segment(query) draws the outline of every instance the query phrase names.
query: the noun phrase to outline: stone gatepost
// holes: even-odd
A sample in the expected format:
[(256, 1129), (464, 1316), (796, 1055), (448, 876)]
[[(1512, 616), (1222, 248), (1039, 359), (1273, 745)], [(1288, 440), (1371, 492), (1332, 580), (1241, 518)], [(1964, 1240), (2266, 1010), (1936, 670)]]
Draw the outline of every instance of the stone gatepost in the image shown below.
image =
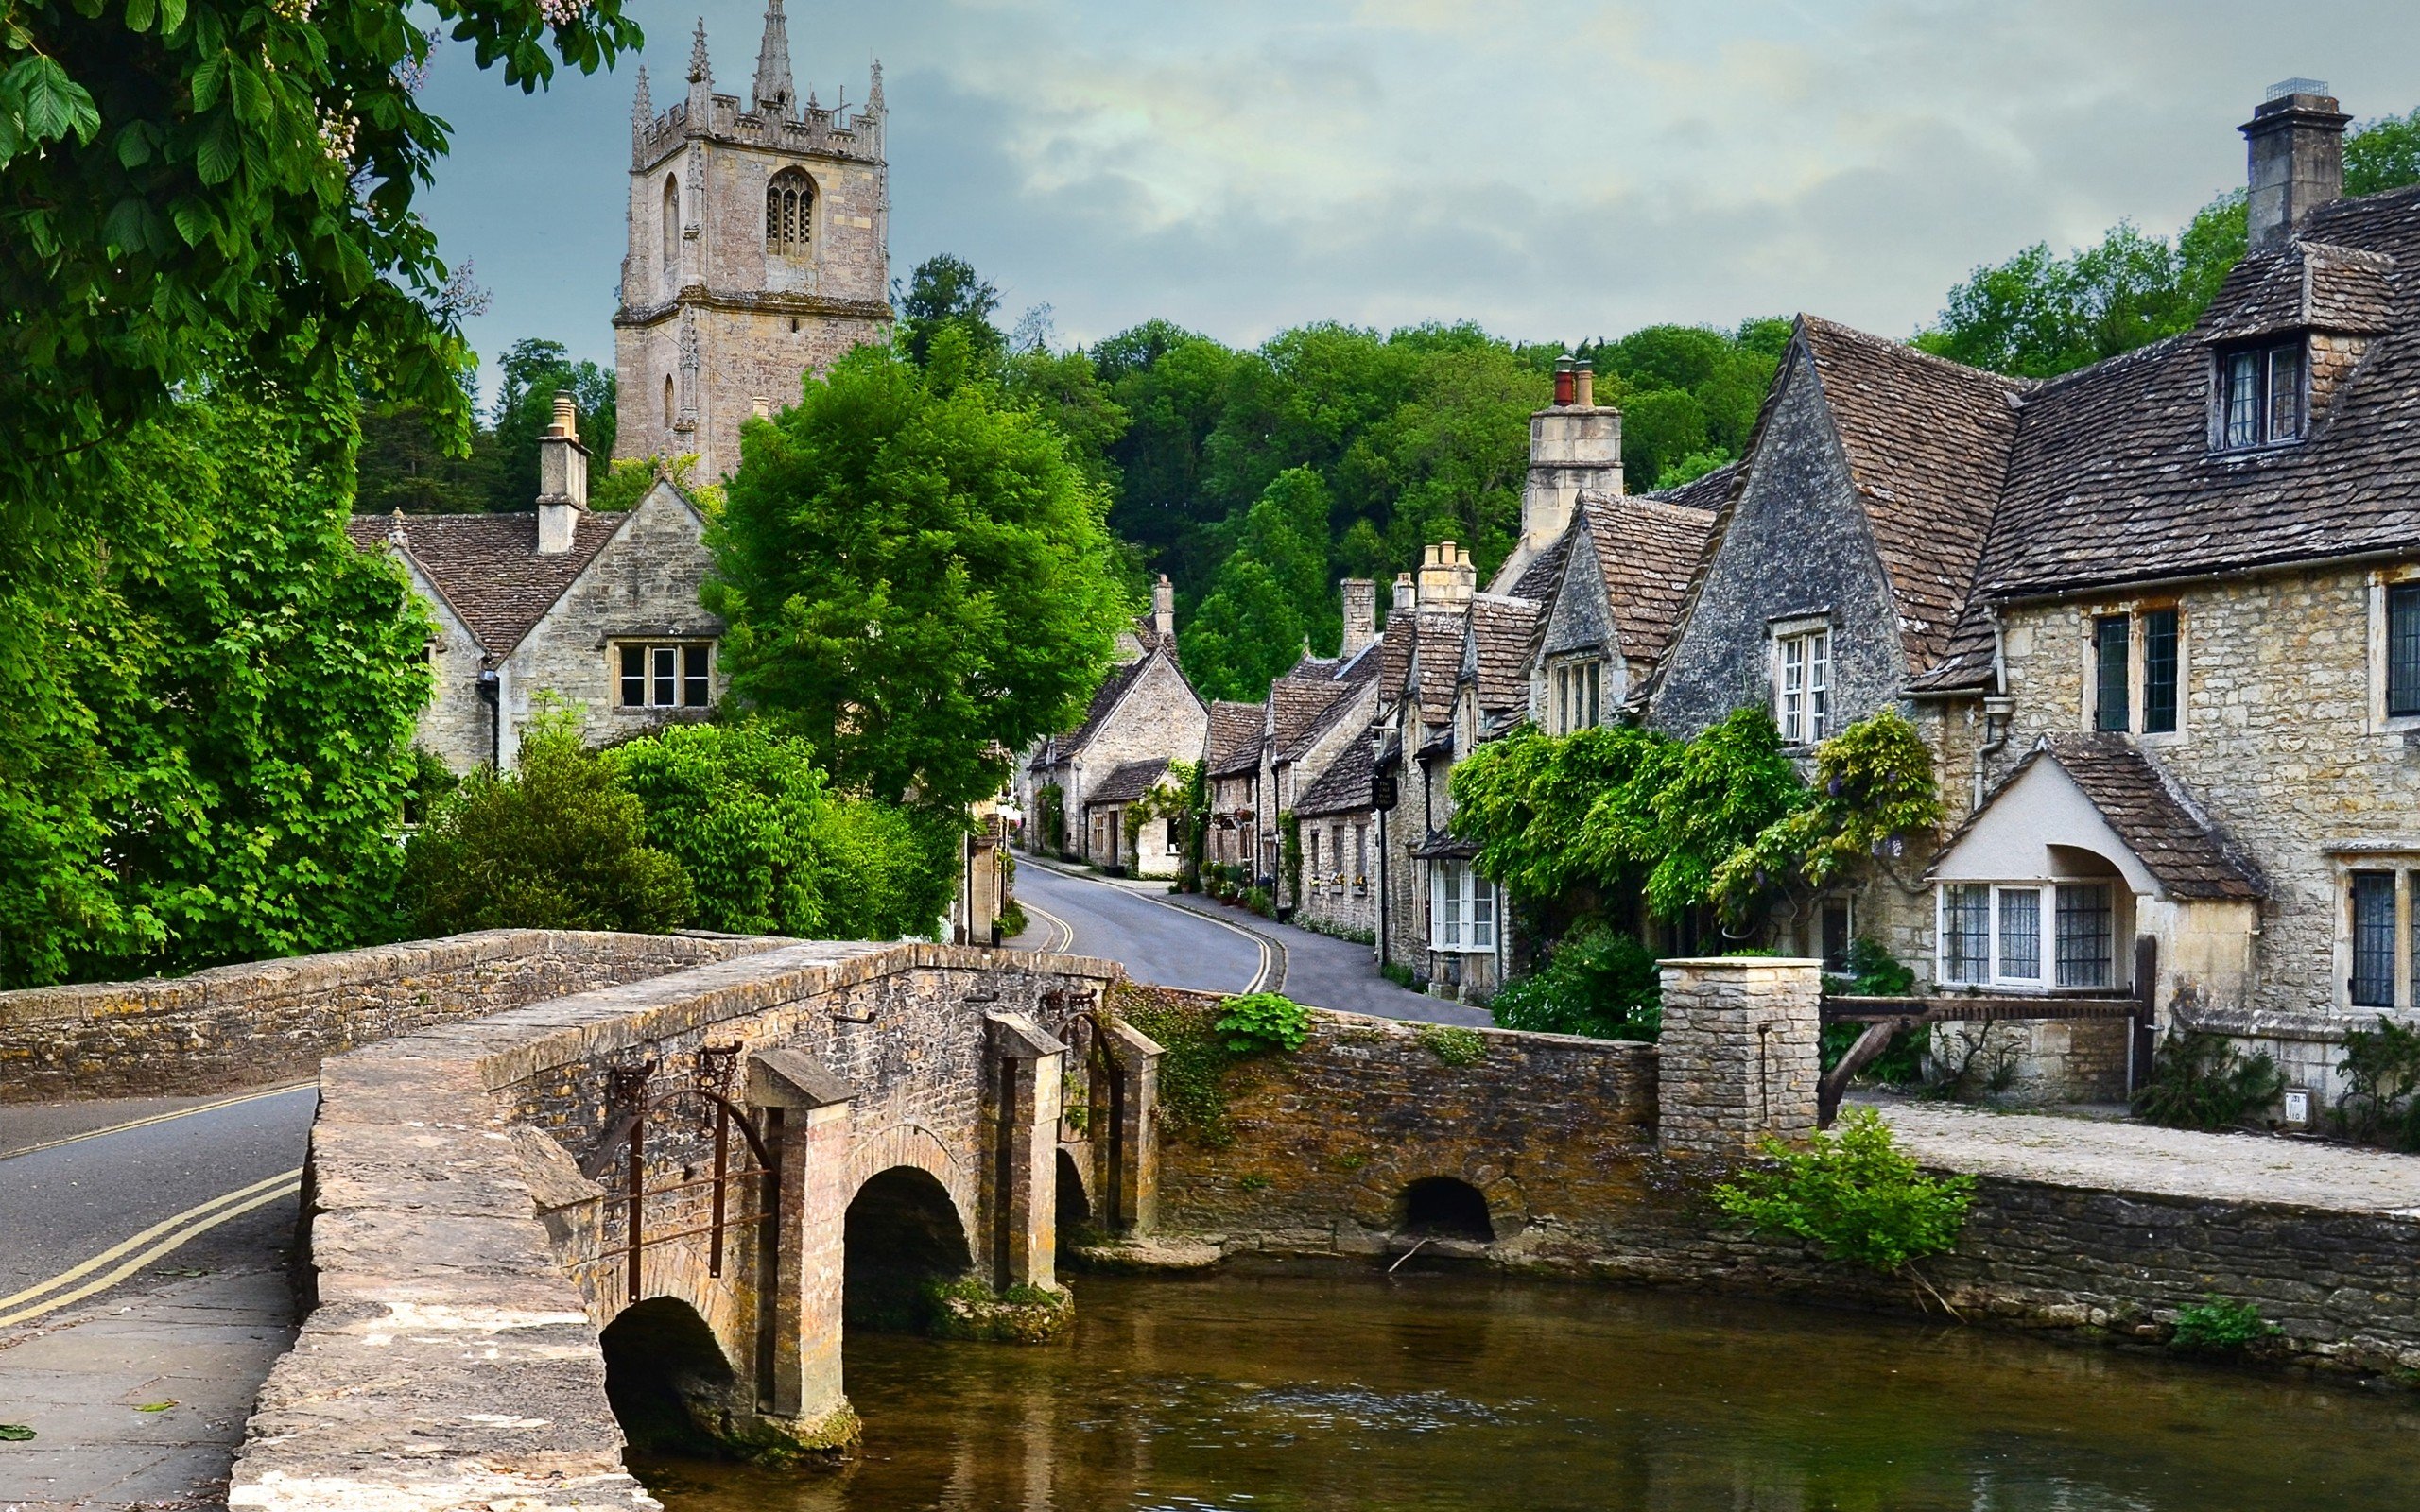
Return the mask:
[(987, 1177), (992, 1282), (998, 1291), (1021, 1284), (1055, 1291), (1056, 1199), (1058, 1132), (1062, 1112), (1065, 1045), (1021, 1013), (986, 1013), (991, 1053), (990, 1097), (994, 1132)]
[(1673, 1155), (1731, 1160), (1752, 1155), (1768, 1134), (1794, 1143), (1810, 1138), (1818, 1127), (1822, 963), (1814, 959), (1733, 956), (1660, 961), (1663, 1017), (1658, 1057), (1658, 1141)]
[(1109, 1063), (1108, 1168), (1105, 1174), (1106, 1226), (1127, 1236), (1143, 1237), (1156, 1230), (1158, 1157), (1157, 1139), (1157, 1072), (1163, 1047), (1115, 1016), (1105, 1013), (1099, 1019), (1101, 1040)]
[(756, 1382), (756, 1402), (770, 1431), (806, 1450), (838, 1448), (856, 1440), (859, 1424), (843, 1393), (841, 1358), (846, 1220), (853, 1092), (810, 1053), (777, 1048), (749, 1057), (746, 1099), (780, 1161), (778, 1267), (769, 1312), (770, 1379)]

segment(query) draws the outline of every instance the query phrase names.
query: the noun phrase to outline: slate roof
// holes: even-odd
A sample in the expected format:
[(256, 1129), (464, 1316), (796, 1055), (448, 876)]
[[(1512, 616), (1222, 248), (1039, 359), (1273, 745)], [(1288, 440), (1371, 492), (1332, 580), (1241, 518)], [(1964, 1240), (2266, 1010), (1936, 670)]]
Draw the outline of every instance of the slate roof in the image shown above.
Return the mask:
[(1568, 556), (1570, 537), (1567, 529), (1544, 550), (1525, 570), (1509, 590), (1511, 596), (1541, 600), (1548, 599), (1561, 577), (1564, 564)]
[(1088, 704), (1084, 719), (1073, 731), (1047, 739), (1037, 750), (1028, 767), (1035, 772), (1058, 765), (1083, 749), (1148, 666), (1155, 653), (1148, 653), (1139, 660), (1112, 666)]
[(1381, 697), (1392, 701), (1402, 697), (1409, 687), (1419, 620), (1417, 612), (1405, 612), (1390, 616), (1379, 644), (1379, 679)]
[(1467, 653), (1463, 669), (1476, 677), (1479, 708), (1489, 712), (1527, 709), (1530, 692), (1528, 674), (1535, 643), (1544, 622), (1544, 606), (1536, 600), (1487, 593), (1474, 594), (1466, 621)]
[(1298, 760), (1310, 741), (1348, 707), (1363, 683), (1331, 677), (1283, 678), (1272, 683), (1270, 697), (1270, 737), (1276, 760), (1281, 763)]
[(1692, 577), (1712, 533), (1714, 515), (1706, 508), (1658, 496), (1582, 495), (1575, 530), (1587, 536), (1596, 554), (1624, 655), (1640, 674), (1653, 667), (1675, 631)]
[(1158, 757), (1121, 764), (1085, 794), (1084, 807), (1132, 802), (1141, 799), (1157, 785), (1169, 767), (1170, 758)]
[(1689, 507), (1711, 511), (1718, 508), (1726, 501), (1740, 478), (1743, 463), (1734, 461), (1715, 469), (1686, 483), (1631, 497), (1643, 497)]
[(1266, 721), (1266, 710), (1263, 704), (1216, 699), (1210, 706), (1206, 758), (1208, 763), (1207, 775), (1214, 777), (1229, 776), (1254, 769), (1258, 765)]
[(2394, 321), (2393, 282), (2397, 261), (2385, 253), (2299, 240), (2275, 252), (2247, 257), (2227, 275), (2197, 334), (2206, 341), (2225, 341), (2308, 328), (2353, 335), (2388, 330)]
[(1417, 609), (1416, 650), (1417, 696), (1422, 720), (1430, 725), (1445, 724), (1451, 719), (1466, 610), (1460, 607), (1423, 607)]
[(1372, 807), (1372, 782), (1374, 762), (1372, 743), (1365, 739), (1349, 741), (1319, 779), (1297, 799), (1293, 810), (1298, 816), (1311, 816), (1369, 811)]
[(534, 511), (464, 514), (354, 515), (347, 522), (348, 534), (362, 550), (382, 549), (400, 527), (406, 550), (458, 614), (492, 659), (506, 656), (529, 633), (616, 532), (629, 514), (581, 512), (576, 520), (572, 549), (556, 555), (537, 552), (537, 515)]
[(2139, 747), (2125, 736), (2110, 733), (2066, 732), (2048, 736), (2014, 766), (1984, 804), (1963, 823), (1940, 852), (1945, 856), (2036, 761), (2049, 759), (2066, 772), (2138, 860), (2173, 896), (2185, 899), (2259, 899), (2266, 891), (2258, 871)]
[(1941, 660), (1975, 582), (2018, 429), (2018, 400), (2028, 384), (1938, 358), (1901, 343), (1802, 316), (1796, 335), (1811, 359), (1896, 600), (1908, 665), (1921, 672)]
[(1423, 860), (1454, 859), (1467, 860), (1477, 857), (1479, 848), (1477, 842), (1459, 838), (1444, 830), (1433, 830), (1409, 852), (1412, 858)]

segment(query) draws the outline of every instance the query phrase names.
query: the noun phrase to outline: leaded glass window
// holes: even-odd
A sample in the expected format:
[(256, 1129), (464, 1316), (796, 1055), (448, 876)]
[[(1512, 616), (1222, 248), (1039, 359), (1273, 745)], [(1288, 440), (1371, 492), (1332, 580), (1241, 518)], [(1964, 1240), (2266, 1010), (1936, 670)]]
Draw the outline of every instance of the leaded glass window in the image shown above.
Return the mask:
[(1998, 977), (2015, 981), (2040, 981), (2041, 974), (2041, 896), (2039, 888), (2001, 888), (1997, 894), (1998, 932)]
[(2178, 727), (2179, 685), (2178, 613), (2173, 608), (2144, 611), (2141, 620), (2144, 691), (2143, 730), (2148, 733), (2172, 733)]
[(2123, 614), (2099, 617), (2094, 623), (2096, 667), (2095, 729), (2106, 731), (2126, 731), (2130, 727), (2128, 660), (2130, 621)]
[(1975, 984), (1988, 981), (1990, 972), (1991, 889), (1987, 884), (1962, 884), (1944, 886), (1942, 936), (1944, 980), (1956, 984)]
[(2420, 582), (2392, 586), (2387, 592), (2387, 712), (2391, 716), (2420, 715)]
[(2220, 360), (2222, 387), (2221, 428), (2221, 445), (2227, 448), (2245, 448), (2297, 438), (2304, 430), (2303, 353), (2299, 343), (2265, 349), (2229, 352)]
[(2388, 871), (2358, 871), (2351, 874), (2351, 918), (2352, 969), (2349, 996), (2354, 1006), (2390, 1008), (2394, 1005), (2396, 942), (2396, 911), (2394, 875)]
[(2111, 887), (2105, 884), (2090, 885), (2061, 885), (2056, 888), (2055, 923), (2056, 985), (2062, 988), (2105, 988), (2111, 984), (2114, 928)]

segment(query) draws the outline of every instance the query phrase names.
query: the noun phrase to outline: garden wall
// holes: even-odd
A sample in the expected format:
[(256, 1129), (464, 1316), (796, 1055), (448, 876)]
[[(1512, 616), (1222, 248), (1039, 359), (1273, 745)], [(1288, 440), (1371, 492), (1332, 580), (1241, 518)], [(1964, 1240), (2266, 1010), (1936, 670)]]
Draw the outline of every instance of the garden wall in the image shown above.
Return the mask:
[(324, 1057), (436, 1024), (747, 954), (786, 942), (776, 939), (696, 933), (664, 936), (563, 931), (499, 930), (319, 955), (216, 968), (178, 978), (59, 987), (0, 993), (0, 1103), (86, 1097), (208, 1093), (312, 1075)]

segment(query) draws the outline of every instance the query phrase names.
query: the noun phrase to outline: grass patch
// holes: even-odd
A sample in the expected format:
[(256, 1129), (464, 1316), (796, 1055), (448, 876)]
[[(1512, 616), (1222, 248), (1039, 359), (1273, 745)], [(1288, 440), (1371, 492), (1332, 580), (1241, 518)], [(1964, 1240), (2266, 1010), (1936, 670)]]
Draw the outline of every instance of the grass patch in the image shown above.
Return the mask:
[(1485, 1057), (1486, 1041), (1475, 1029), (1430, 1022), (1422, 1026), (1415, 1036), (1416, 1042), (1446, 1065), (1460, 1067), (1472, 1065)]

